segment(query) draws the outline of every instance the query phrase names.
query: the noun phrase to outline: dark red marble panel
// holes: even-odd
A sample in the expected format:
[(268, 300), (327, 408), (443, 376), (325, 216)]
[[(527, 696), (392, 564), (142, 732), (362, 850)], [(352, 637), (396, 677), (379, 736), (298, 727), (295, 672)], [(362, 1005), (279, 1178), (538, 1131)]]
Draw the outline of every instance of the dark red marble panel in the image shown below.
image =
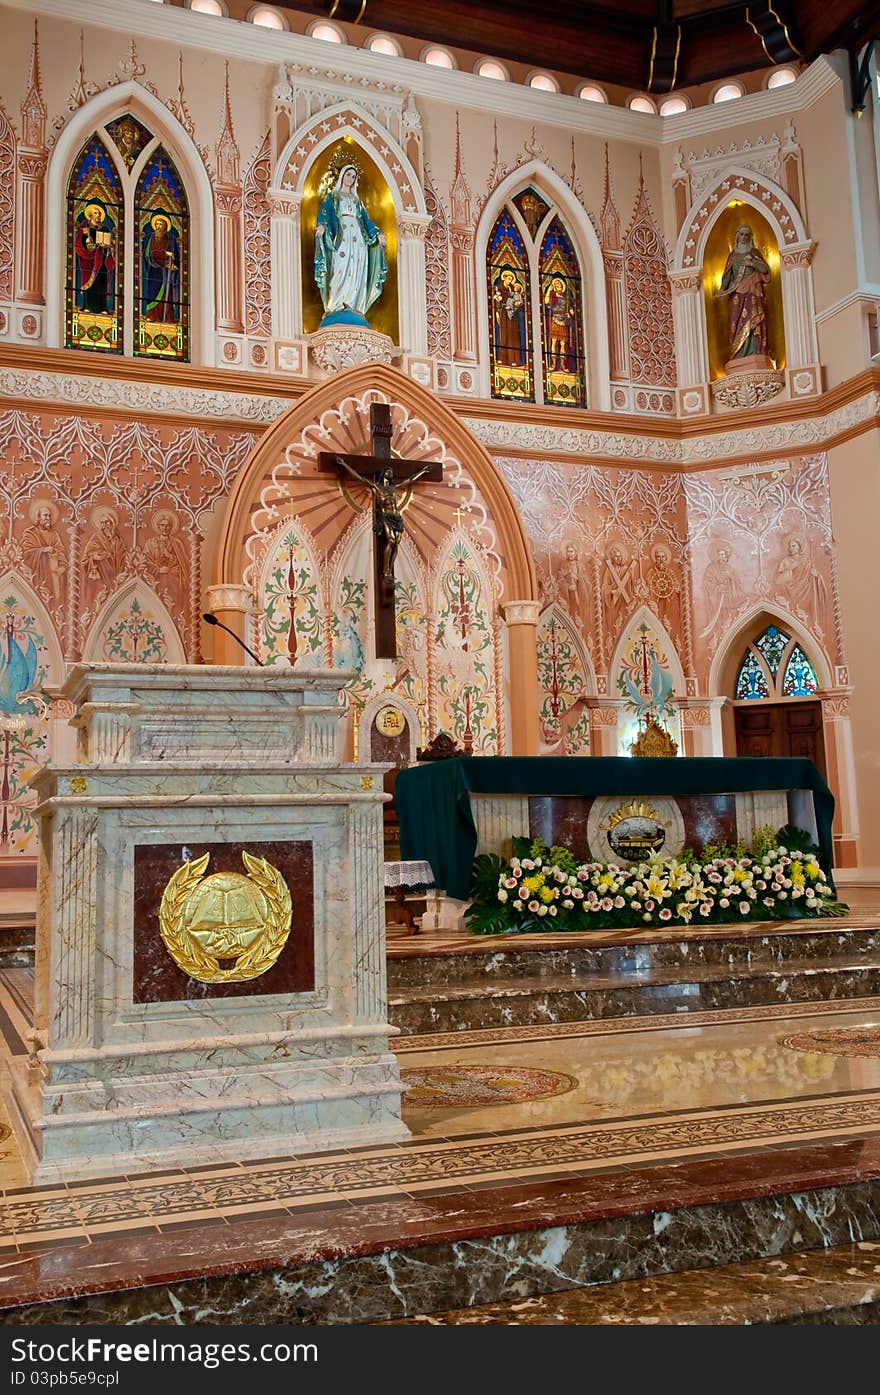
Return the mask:
[(188, 861), (210, 853), (206, 875), (222, 872), (245, 873), (242, 850), (265, 859), (280, 872), (292, 893), (293, 914), (291, 932), (275, 963), (260, 976), (242, 983), (206, 984), (190, 978), (174, 962), (160, 935), (159, 910), (163, 892), (170, 877), (185, 861), (183, 845), (139, 845), (134, 848), (134, 956), (132, 998), (135, 1003), (177, 1001), (210, 998), (256, 996), (307, 991), (315, 987), (314, 950), (314, 895), (312, 843), (305, 841), (255, 843), (192, 843), (185, 845)]
[[(570, 848), (576, 857), (582, 860), (590, 860), (592, 856), (587, 839), (587, 819), (594, 799), (580, 796), (529, 797), (529, 832), (532, 837), (542, 837), (548, 845), (560, 845)], [(708, 843), (733, 843), (736, 839), (736, 810), (734, 794), (686, 795), (676, 798), (684, 822), (685, 844), (699, 854)]]
[(529, 797), (529, 833), (532, 838), (541, 837), (549, 846), (560, 845), (569, 848), (578, 860), (587, 861), (591, 856), (587, 839), (587, 819), (594, 799), (580, 796)]

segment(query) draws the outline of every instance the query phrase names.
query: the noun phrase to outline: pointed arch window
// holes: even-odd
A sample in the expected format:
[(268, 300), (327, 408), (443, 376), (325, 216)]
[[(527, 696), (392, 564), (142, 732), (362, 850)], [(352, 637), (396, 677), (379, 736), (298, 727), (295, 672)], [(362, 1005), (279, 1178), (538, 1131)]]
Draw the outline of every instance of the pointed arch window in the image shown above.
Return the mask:
[(75, 163), (68, 183), (65, 330), (65, 345), (102, 352), (123, 353), (124, 219), (122, 185), (110, 152), (96, 133), (84, 145)]
[(542, 341), (545, 402), (557, 405), (583, 405), (585, 398), (583, 335), (581, 320), (581, 286), (577, 260), (571, 243), (559, 219), (555, 217), (543, 237), (539, 262), (542, 312)]
[(171, 156), (154, 133), (130, 112), (123, 112), (91, 134), (79, 152), (68, 181), (67, 202), (64, 346), (102, 352), (188, 360), (190, 355), (189, 252), (189, 205), (185, 188)]
[(137, 184), (134, 203), (137, 250), (134, 297), (134, 352), (139, 355), (179, 359), (188, 358), (189, 282), (189, 218), (187, 198), (175, 165), (163, 147), (159, 146), (144, 167)]
[(582, 279), (574, 244), (548, 200), (529, 185), (514, 196), (497, 217), (487, 247), (487, 279), (492, 397), (582, 407), (586, 401), (586, 367), (584, 351)]
[(489, 242), (488, 289), (491, 312), (491, 336), (492, 396), (508, 400), (535, 401), (532, 367), (531, 290), (528, 256), (524, 242), (509, 212), (505, 209), (496, 222)]
[(801, 645), (781, 627), (771, 624), (747, 647), (739, 669), (735, 689), (735, 699), (740, 700), (773, 699), (814, 696), (820, 688), (814, 666)]

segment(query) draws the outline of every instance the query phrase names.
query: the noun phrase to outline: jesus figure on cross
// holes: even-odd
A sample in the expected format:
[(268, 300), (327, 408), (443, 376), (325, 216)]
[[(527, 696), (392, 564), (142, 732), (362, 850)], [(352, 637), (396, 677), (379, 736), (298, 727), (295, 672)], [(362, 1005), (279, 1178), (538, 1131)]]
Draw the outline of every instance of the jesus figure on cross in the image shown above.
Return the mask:
[(370, 421), (373, 452), (372, 456), (320, 452), (317, 464), (322, 471), (343, 472), (371, 492), (373, 510), (376, 653), (377, 657), (396, 658), (395, 611), (395, 562), (404, 530), (403, 514), (411, 499), (413, 486), (419, 479), (442, 483), (443, 469), (439, 462), (421, 463), (418, 468), (406, 474), (396, 474), (391, 448), (392, 423), (389, 404), (373, 403), (370, 408)]
[(394, 587), (394, 567), (397, 553), (404, 530), (402, 511), (410, 498), (410, 486), (435, 468), (430, 463), (402, 479), (396, 479), (392, 467), (383, 468), (376, 480), (365, 477), (352, 468), (342, 456), (337, 456), (336, 461), (339, 468), (344, 470), (356, 480), (370, 489), (373, 495), (374, 516), (373, 521), (373, 531), (376, 536), (381, 558), (381, 578), (386, 587)]

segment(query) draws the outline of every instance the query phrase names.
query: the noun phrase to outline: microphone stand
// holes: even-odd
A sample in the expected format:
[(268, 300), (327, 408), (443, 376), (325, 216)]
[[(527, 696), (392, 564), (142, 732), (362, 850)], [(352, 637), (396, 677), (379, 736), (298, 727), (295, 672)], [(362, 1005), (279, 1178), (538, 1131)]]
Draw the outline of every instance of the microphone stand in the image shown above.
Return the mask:
[(236, 633), (217, 618), (215, 614), (209, 612), (203, 614), (202, 618), (207, 624), (219, 627), (232, 637), (236, 642), (254, 661), (259, 666), (265, 666), (263, 662), (254, 652)]

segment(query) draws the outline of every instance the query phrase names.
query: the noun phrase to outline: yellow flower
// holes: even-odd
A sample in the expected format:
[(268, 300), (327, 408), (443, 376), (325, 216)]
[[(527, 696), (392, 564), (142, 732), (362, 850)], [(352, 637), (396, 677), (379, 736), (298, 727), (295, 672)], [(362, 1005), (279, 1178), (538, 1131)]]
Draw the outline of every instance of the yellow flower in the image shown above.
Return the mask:
[(655, 898), (659, 898), (663, 896), (667, 889), (665, 882), (661, 877), (652, 873), (647, 879), (646, 888), (649, 896)]
[(555, 892), (554, 888), (545, 885), (539, 889), (538, 894), (540, 899), (546, 904), (551, 903), (555, 898)]
[(544, 874), (536, 874), (529, 877), (523, 878), (522, 883), (523, 888), (533, 895), (538, 892), (545, 883)]

